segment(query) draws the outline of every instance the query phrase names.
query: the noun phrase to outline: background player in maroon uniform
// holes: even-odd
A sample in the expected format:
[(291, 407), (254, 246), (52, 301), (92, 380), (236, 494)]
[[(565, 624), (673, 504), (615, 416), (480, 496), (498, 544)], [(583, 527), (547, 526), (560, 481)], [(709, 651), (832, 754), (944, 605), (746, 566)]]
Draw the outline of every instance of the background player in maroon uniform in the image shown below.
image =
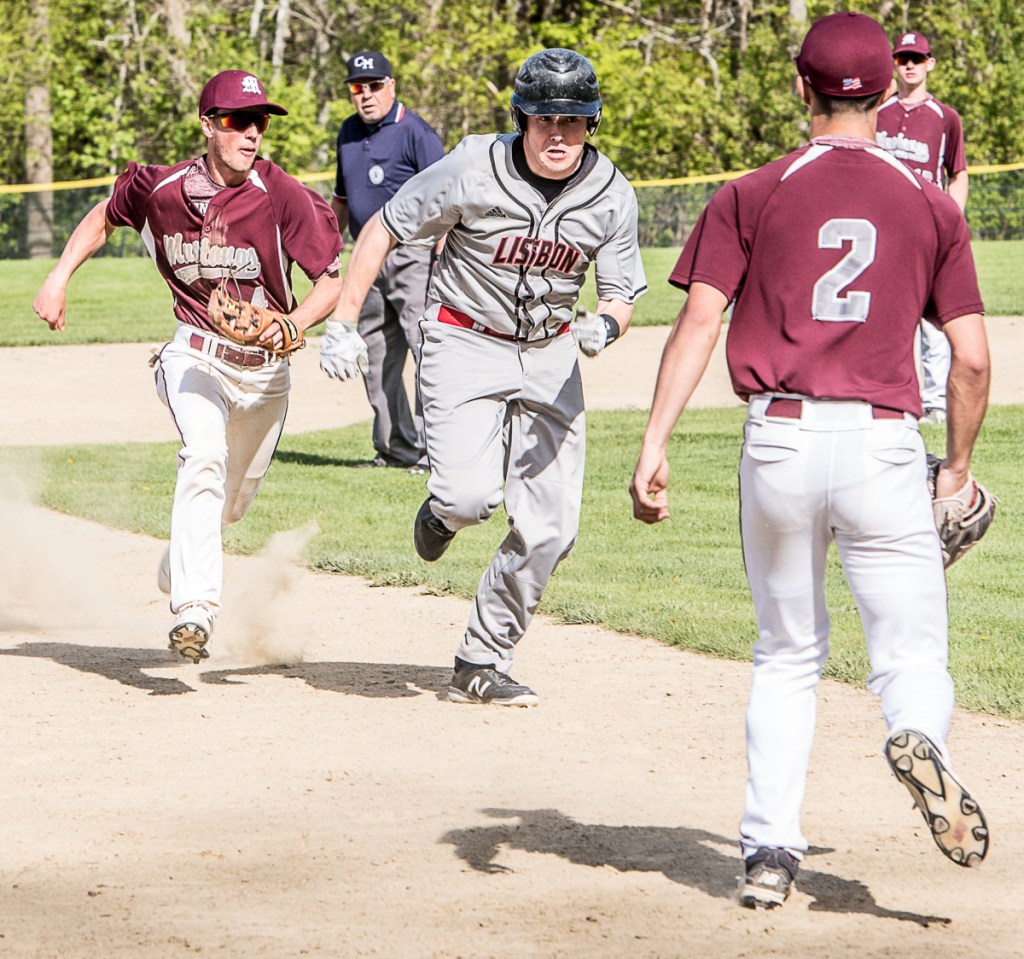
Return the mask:
[[(208, 146), (207, 154), (169, 167), (131, 164), (115, 184), (112, 196), (85, 215), (35, 299), (34, 310), (54, 331), (65, 328), (66, 287), (75, 270), (102, 246), (118, 225), (138, 230), (172, 294), (178, 332), (161, 350), (156, 365), (156, 387), (181, 436), (169, 547), (158, 570), (159, 587), (169, 593), (173, 622), (169, 635), (171, 648), (195, 663), (209, 654), (206, 648), (220, 604), (222, 580), (221, 528), (242, 518), (254, 499), (282, 432), (290, 385), (288, 360), (262, 350), (239, 347), (215, 335), (206, 310), (210, 292), (223, 282), (234, 295), (288, 314), (304, 330), (333, 311), (341, 289), (339, 258), (342, 246), (335, 217), (324, 200), (273, 164), (257, 156), (271, 114), (284, 115), (287, 110), (268, 101), (259, 79), (243, 70), (218, 73), (203, 88), (198, 111)], [(298, 305), (291, 288), (291, 266), (294, 261), (314, 283), (309, 295)]]
[[(921, 314), (944, 326), (953, 348), (946, 462), (938, 475), (939, 495), (949, 495), (968, 483), (971, 453), (986, 407), (990, 365), (968, 230), (956, 205), (874, 144), (877, 103), (891, 85), (892, 59), (881, 25), (861, 14), (839, 13), (812, 25), (797, 59), (798, 88), (810, 111), (812, 140), (808, 146), (720, 189), (705, 209), (669, 280), (690, 293), (665, 347), (651, 414), (631, 487), (635, 517), (651, 524), (669, 516), (667, 441), (713, 350), (727, 305), (735, 300), (726, 346), (734, 390), (750, 404), (740, 468), (741, 531), (746, 569), (758, 623), (747, 725), (748, 782), (740, 842), (745, 864), (741, 903), (769, 908), (785, 901), (808, 845), (800, 827), (800, 810), (813, 737), (816, 684), (828, 655), (829, 617), (823, 594), (828, 547), (834, 541), (862, 619), (871, 667), (868, 687), (879, 696), (888, 733), (884, 749), (891, 767), (921, 808), (942, 851), (961, 866), (978, 864), (988, 849), (987, 827), (977, 805), (951, 775), (945, 743), (955, 698), (947, 664), (946, 592), (941, 553), (927, 486), (925, 451), (918, 429), (920, 406), (912, 344)], [(907, 224), (931, 224), (908, 243)]]
[[(961, 118), (957, 112), (931, 95), (927, 89), (927, 77), (936, 64), (928, 39), (918, 31), (900, 34), (893, 46), (897, 91), (879, 109), (876, 139), (879, 145), (895, 156), (921, 177), (945, 189), (963, 212), (968, 198), (968, 175)], [(942, 422), (946, 416), (946, 388), (950, 362), (950, 349), (947, 338), (933, 325), (922, 319), (918, 341), (923, 375), (922, 398), (925, 422)]]

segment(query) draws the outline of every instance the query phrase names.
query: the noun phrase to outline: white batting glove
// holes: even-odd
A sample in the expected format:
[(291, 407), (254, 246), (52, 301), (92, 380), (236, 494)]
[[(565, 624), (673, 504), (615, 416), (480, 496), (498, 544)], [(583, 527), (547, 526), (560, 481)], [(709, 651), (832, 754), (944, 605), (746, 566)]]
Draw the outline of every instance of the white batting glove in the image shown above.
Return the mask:
[(580, 307), (576, 313), (576, 319), (570, 323), (570, 327), (576, 338), (580, 350), (588, 357), (594, 357), (619, 336), (618, 325), (614, 319), (604, 314), (594, 313)]
[(344, 381), (355, 377), (358, 373), (367, 374), (369, 367), (367, 343), (359, 336), (355, 325), (332, 317), (326, 323), (320, 346), (320, 367), (330, 377)]

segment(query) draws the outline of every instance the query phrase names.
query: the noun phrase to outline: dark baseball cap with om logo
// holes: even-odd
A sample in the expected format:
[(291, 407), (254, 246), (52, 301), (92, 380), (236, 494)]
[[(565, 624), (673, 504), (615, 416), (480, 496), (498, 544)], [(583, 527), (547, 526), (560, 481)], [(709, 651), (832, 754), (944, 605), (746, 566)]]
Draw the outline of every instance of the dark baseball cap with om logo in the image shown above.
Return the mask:
[(393, 74), (391, 65), (387, 58), (381, 53), (376, 51), (361, 51), (347, 61), (348, 75), (345, 82), (357, 81), (367, 79), (380, 79), (391, 78)]

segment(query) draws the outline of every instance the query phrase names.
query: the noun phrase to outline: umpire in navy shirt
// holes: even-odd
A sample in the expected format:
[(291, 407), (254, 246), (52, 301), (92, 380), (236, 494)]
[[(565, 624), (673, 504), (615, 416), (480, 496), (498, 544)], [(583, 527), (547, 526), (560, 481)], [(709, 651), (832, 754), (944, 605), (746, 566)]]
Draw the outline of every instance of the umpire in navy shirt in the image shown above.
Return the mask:
[[(348, 60), (348, 83), (356, 113), (344, 120), (337, 138), (337, 171), (332, 206), (343, 234), (346, 227), (356, 239), (364, 223), (392, 197), (406, 180), (445, 155), (440, 139), (430, 125), (396, 99), (395, 81), (390, 61), (378, 51), (362, 51)], [(420, 344), (419, 321), (424, 309), (429, 273), (431, 246), (398, 246), (389, 256), (365, 302), (358, 320), (358, 332), (367, 344), (369, 368), (364, 377), (369, 402), (374, 411), (373, 442), (376, 452), (372, 465), (404, 467), (418, 472), (427, 470), (421, 405), (417, 394), (413, 416), (402, 376), (409, 351), (417, 362)]]

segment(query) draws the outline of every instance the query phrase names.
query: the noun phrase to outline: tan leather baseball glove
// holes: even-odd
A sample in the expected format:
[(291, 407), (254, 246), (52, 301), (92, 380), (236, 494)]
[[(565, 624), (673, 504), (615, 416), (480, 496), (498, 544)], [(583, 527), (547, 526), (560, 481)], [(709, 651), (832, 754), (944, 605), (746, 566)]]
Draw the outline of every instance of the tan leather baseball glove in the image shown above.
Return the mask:
[(929, 477), (929, 487), (933, 500), (933, 513), (941, 542), (944, 565), (946, 569), (978, 542), (988, 529), (993, 520), (998, 500), (988, 489), (971, 477), (963, 488), (951, 497), (935, 499), (936, 479), (942, 461), (929, 453), (928, 457)]
[[(286, 315), (274, 310), (237, 299), (229, 294), (222, 285), (218, 285), (211, 293), (208, 304), (208, 314), (211, 322), (219, 335), (240, 345), (260, 348), (278, 355), (286, 355), (305, 346), (303, 331)], [(268, 331), (276, 323), (284, 340), (280, 346), (275, 345), (273, 337)]]

